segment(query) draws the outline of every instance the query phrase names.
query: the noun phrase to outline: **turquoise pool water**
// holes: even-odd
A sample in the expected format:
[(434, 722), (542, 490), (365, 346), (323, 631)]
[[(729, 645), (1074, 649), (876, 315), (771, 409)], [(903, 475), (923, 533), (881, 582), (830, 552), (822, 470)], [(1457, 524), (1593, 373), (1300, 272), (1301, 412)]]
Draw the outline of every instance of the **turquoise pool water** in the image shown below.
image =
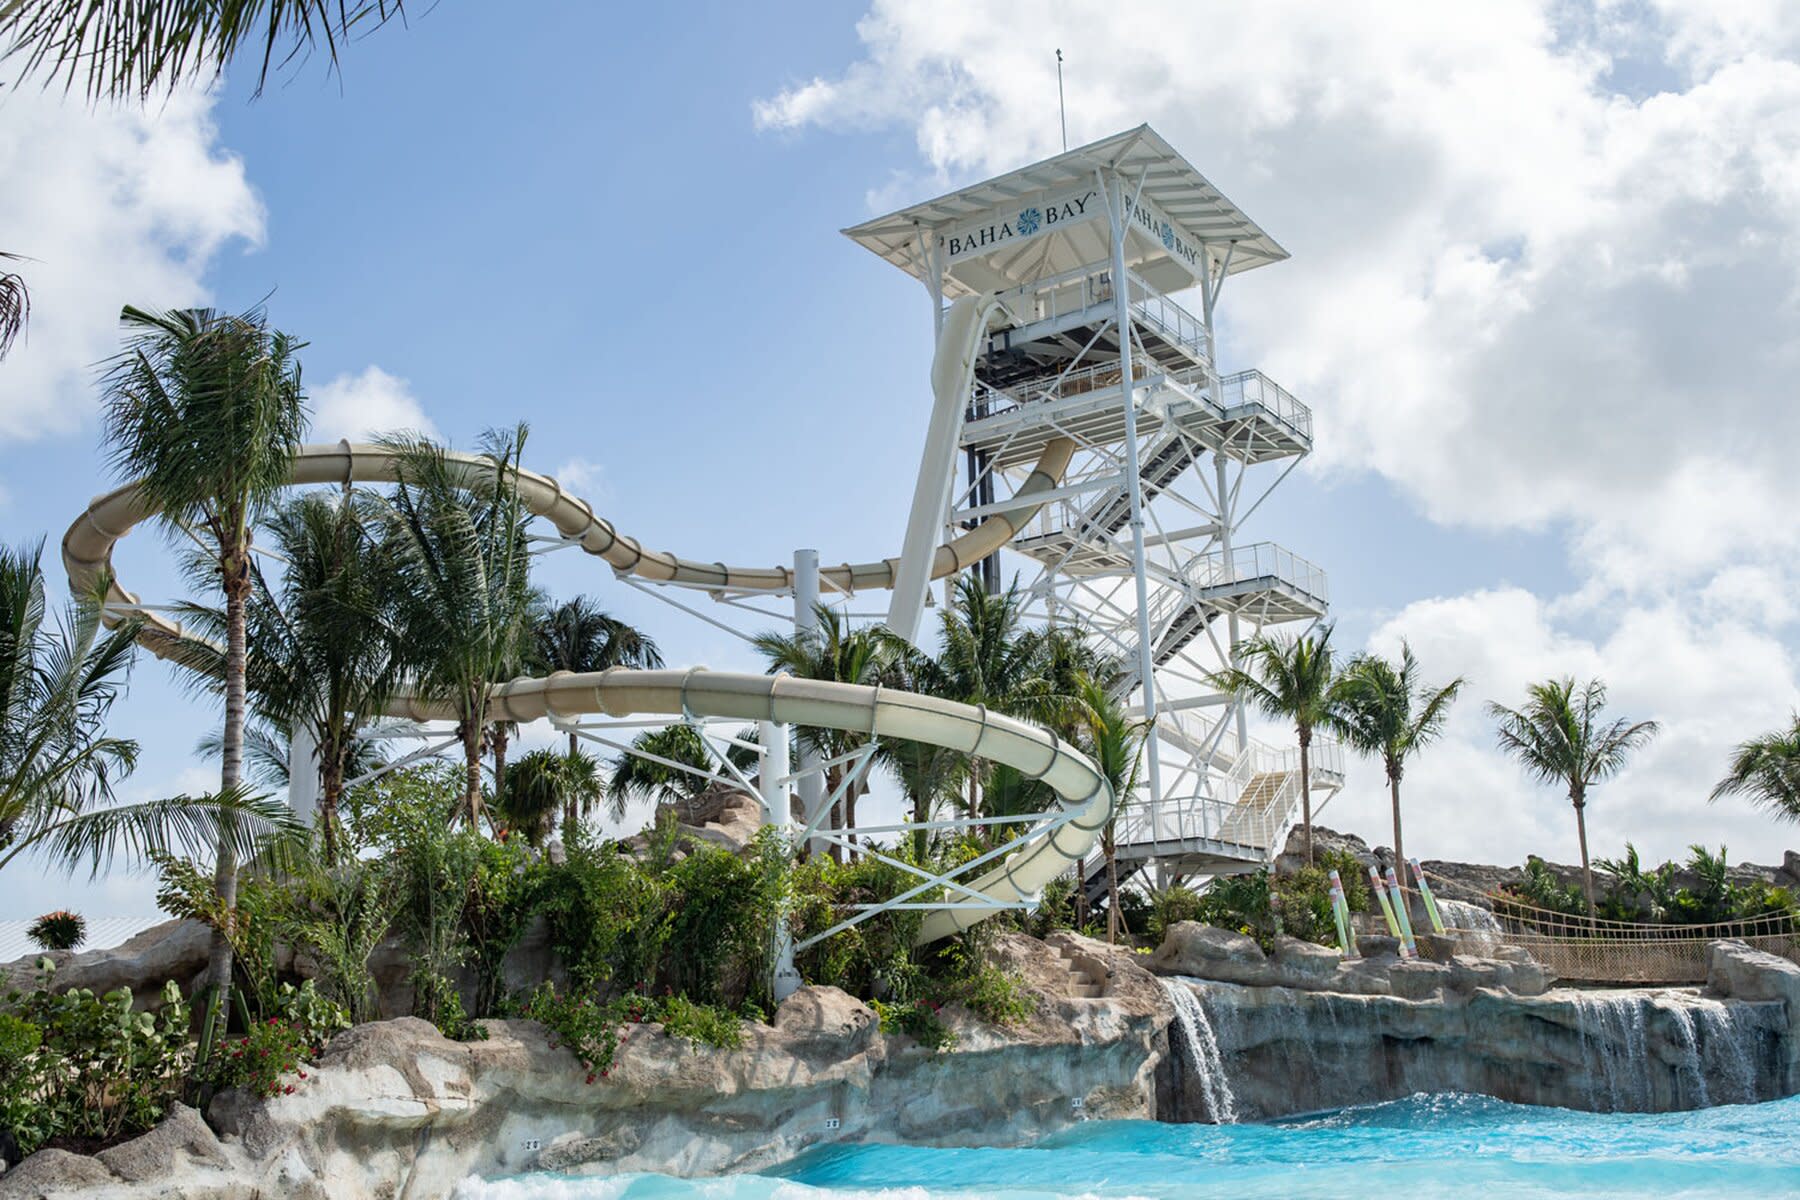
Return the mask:
[(814, 1152), (772, 1174), (689, 1181), (649, 1175), (586, 1179), (539, 1176), (464, 1185), (467, 1200), (810, 1200), (998, 1197), (1008, 1199), (1217, 1197), (1241, 1200), (1378, 1197), (1382, 1200), (1509, 1200), (1604, 1197), (1663, 1200), (1800, 1197), (1800, 1098), (1753, 1106), (1727, 1106), (1683, 1114), (1605, 1115), (1511, 1105), (1479, 1097), (1438, 1095), (1259, 1125), (1181, 1126), (1142, 1122), (1093, 1122), (1028, 1149), (934, 1149), (900, 1146), (837, 1147)]

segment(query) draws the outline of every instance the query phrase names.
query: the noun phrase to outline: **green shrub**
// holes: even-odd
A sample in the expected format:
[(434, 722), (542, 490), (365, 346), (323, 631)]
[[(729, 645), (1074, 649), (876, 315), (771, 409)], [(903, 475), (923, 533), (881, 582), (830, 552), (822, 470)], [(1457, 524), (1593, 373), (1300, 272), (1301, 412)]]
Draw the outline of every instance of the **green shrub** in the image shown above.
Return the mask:
[(957, 1041), (956, 1035), (943, 1023), (939, 1014), (942, 1005), (921, 999), (886, 1003), (877, 999), (870, 1002), (878, 1017), (881, 1030), (887, 1034), (903, 1034), (910, 1037), (929, 1050), (940, 1051), (953, 1047)]
[(1543, 924), (1542, 914), (1529, 911), (1535, 908), (1568, 917), (1586, 916), (1586, 902), (1581, 888), (1572, 884), (1563, 884), (1542, 859), (1534, 855), (1527, 858), (1522, 879), (1517, 883), (1503, 886), (1494, 896), (1495, 915), (1535, 924)]
[(1151, 894), (1150, 914), (1145, 926), (1145, 936), (1150, 944), (1160, 946), (1166, 936), (1169, 927), (1180, 922), (1201, 920), (1202, 904), (1201, 896), (1190, 888), (1178, 885), (1172, 885)]
[(534, 859), (524, 842), (516, 840), (505, 842), (488, 841), (482, 845), (462, 917), (476, 979), (476, 1016), (489, 1016), (498, 1013), (504, 992), (503, 962), (543, 904), (546, 878), (552, 868)]
[(1367, 867), (1349, 851), (1335, 848), (1320, 851), (1316, 857), (1316, 864), (1326, 874), (1328, 887), (1330, 870), (1338, 871), (1345, 896), (1346, 906), (1351, 913), (1365, 913), (1370, 911), (1372, 901), (1367, 874)]
[(1269, 871), (1263, 869), (1253, 873), (1215, 878), (1201, 896), (1196, 919), (1203, 923), (1245, 934), (1257, 939), (1265, 948), (1272, 945), (1275, 927), (1271, 903)]
[(711, 1005), (696, 1003), (680, 995), (665, 996), (655, 1007), (656, 1018), (662, 1025), (666, 1035), (686, 1040), (693, 1045), (705, 1045), (733, 1050), (743, 1044), (742, 1022), (737, 1014)]
[(1075, 883), (1070, 874), (1060, 874), (1044, 886), (1037, 908), (1025, 917), (1024, 926), (1026, 932), (1041, 939), (1053, 931), (1074, 929), (1075, 925)]
[(401, 898), (396, 872), (383, 858), (341, 860), (335, 867), (317, 866), (304, 875), (299, 885), (299, 897), (281, 930), (291, 944), (318, 964), (320, 984), (351, 1021), (364, 1022), (376, 1017), (375, 984), (367, 963), (392, 926)]
[(27, 936), (38, 947), (46, 951), (73, 951), (84, 941), (86, 936), (86, 921), (80, 914), (64, 910), (59, 910), (39, 916), (28, 928)]
[(567, 1046), (587, 1073), (586, 1082), (590, 1084), (610, 1074), (625, 1024), (627, 1003), (623, 997), (603, 1002), (588, 994), (559, 994), (553, 985), (547, 982), (534, 989), (524, 1000), (513, 1005), (515, 1015), (541, 1023), (549, 1033), (551, 1049)]
[(1035, 1000), (1018, 975), (992, 963), (983, 948), (996, 931), (985, 922), (958, 936), (925, 951), (927, 962), (924, 968), (923, 997), (935, 1011), (944, 1004), (956, 1003), (993, 1024), (1016, 1027), (1036, 1012)]
[(13, 1010), (0, 1027), (0, 1106), (26, 1154), (55, 1137), (107, 1142), (146, 1131), (158, 1121), (179, 1092), (192, 1064), (193, 1048), (188, 1035), (190, 1012), (173, 980), (164, 986), (160, 1004), (154, 1011), (134, 1012), (131, 989), (121, 988), (97, 997), (90, 989), (53, 990), (54, 970), (48, 958), (40, 960), (38, 986), (28, 993), (11, 992), (6, 999)]
[(219, 1043), (211, 1060), (200, 1067), (196, 1076), (217, 1091), (242, 1086), (261, 1098), (294, 1093), (297, 1083), (307, 1080), (306, 1065), (316, 1056), (318, 1048), (305, 1029), (278, 1017), (271, 1017), (252, 1025), (243, 1036), (224, 1039)]

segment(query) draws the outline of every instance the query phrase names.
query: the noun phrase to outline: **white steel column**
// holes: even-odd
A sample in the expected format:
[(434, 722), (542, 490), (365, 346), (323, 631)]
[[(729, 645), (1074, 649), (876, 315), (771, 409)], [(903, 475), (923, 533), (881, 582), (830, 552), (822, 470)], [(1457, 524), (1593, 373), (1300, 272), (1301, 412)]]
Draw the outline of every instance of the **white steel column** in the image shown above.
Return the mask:
[(1115, 173), (1110, 192), (1112, 224), (1112, 266), (1123, 402), (1126, 472), (1139, 645), (1139, 671), (1147, 729), (1146, 743), (1149, 795), (1153, 801), (1161, 798), (1158, 738), (1155, 724), (1156, 710), (1154, 655), (1148, 609), (1145, 541), (1139, 448), (1136, 426), (1135, 391), (1132, 361), (1130, 289), (1124, 250), (1129, 227), (1128, 199), (1124, 177)]
[(291, 811), (306, 825), (311, 826), (317, 811), (320, 788), (318, 745), (310, 727), (303, 722), (296, 722), (291, 730), (288, 760), (288, 800)]
[[(1233, 559), (1233, 521), (1228, 484), (1226, 459), (1222, 453), (1214, 452), (1218, 514), (1219, 540), (1227, 580), (1234, 578), (1235, 566)], [(1239, 614), (1234, 610), (1227, 614), (1227, 627), (1229, 664), (1234, 668), (1242, 661), (1237, 649), (1241, 634)], [(1239, 753), (1247, 746), (1247, 719), (1245, 703), (1237, 699), (1233, 704)]]
[[(793, 826), (787, 779), (790, 773), (789, 726), (763, 720), (759, 725), (759, 783), (766, 821), (780, 830), (784, 844), (791, 838)], [(785, 912), (777, 916), (773, 953), (772, 996), (778, 1005), (798, 989), (802, 982), (794, 963), (794, 947)]]
[[(804, 549), (794, 552), (794, 621), (796, 634), (804, 638), (817, 636), (819, 626), (817, 608), (819, 601), (819, 559), (817, 550)], [(817, 749), (802, 737), (800, 744), (800, 766), (802, 774), (796, 783), (805, 820), (810, 824), (817, 815), (825, 800), (824, 778)], [(828, 847), (822, 839), (815, 838), (810, 841), (808, 850), (813, 853), (825, 853)]]
[[(1233, 545), (1234, 519), (1228, 484), (1226, 459), (1222, 451), (1215, 451), (1215, 483), (1220, 549), (1228, 580), (1234, 577)], [(1207, 260), (1207, 277), (1202, 283), (1202, 321), (1205, 332), (1209, 365), (1214, 378), (1220, 377), (1217, 353), (1214, 314), (1216, 300), (1234, 247), (1228, 247), (1226, 259), (1220, 263), (1216, 279), (1212, 274), (1209, 256)], [(1228, 658), (1230, 667), (1237, 667), (1241, 660), (1237, 649), (1241, 636), (1239, 616), (1234, 610), (1227, 614)], [(1247, 709), (1241, 701), (1234, 701), (1236, 735), (1239, 755), (1247, 749)]]

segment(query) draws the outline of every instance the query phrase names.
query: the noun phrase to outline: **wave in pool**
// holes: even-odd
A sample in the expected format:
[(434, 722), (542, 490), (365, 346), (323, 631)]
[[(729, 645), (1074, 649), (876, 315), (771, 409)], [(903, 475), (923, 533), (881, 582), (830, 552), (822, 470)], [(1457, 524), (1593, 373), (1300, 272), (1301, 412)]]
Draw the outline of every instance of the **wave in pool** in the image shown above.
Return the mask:
[(466, 1200), (928, 1200), (981, 1197), (1038, 1200), (1217, 1197), (1233, 1200), (1341, 1199), (1353, 1195), (1405, 1196), (1407, 1200), (1549, 1200), (1560, 1197), (1757, 1200), (1800, 1194), (1800, 1099), (1672, 1114), (1597, 1114), (1513, 1105), (1473, 1096), (1435, 1095), (1258, 1125), (1172, 1125), (1149, 1122), (1092, 1122), (1025, 1149), (944, 1149), (882, 1145), (837, 1146), (811, 1153), (770, 1174), (691, 1180), (641, 1174), (586, 1178), (546, 1175), (464, 1183), (457, 1195)]

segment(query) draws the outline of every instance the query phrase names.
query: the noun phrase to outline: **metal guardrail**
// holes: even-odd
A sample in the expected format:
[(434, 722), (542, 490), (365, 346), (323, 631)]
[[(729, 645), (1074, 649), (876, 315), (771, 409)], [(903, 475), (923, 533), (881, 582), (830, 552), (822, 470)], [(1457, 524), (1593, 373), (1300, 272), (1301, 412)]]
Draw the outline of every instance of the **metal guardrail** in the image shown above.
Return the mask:
[(1324, 602), (1329, 599), (1326, 575), (1323, 569), (1272, 542), (1262, 542), (1234, 548), (1228, 553), (1222, 550), (1196, 556), (1185, 572), (1190, 584), (1198, 589), (1262, 580), (1273, 580), (1287, 585), (1305, 596)]
[(1310, 409), (1284, 388), (1270, 380), (1259, 371), (1252, 369), (1224, 377), (1219, 382), (1218, 401), (1227, 413), (1250, 405), (1260, 407), (1277, 421), (1310, 440), (1312, 436), (1312, 415)]
[[(1299, 748), (1277, 748), (1253, 741), (1238, 755), (1230, 770), (1219, 777), (1217, 793), (1133, 799), (1121, 807), (1116, 840), (1122, 846), (1210, 841), (1257, 850), (1263, 860), (1280, 851), (1300, 812)], [(1341, 745), (1332, 739), (1316, 736), (1308, 753), (1314, 783), (1342, 777), (1345, 759)]]

